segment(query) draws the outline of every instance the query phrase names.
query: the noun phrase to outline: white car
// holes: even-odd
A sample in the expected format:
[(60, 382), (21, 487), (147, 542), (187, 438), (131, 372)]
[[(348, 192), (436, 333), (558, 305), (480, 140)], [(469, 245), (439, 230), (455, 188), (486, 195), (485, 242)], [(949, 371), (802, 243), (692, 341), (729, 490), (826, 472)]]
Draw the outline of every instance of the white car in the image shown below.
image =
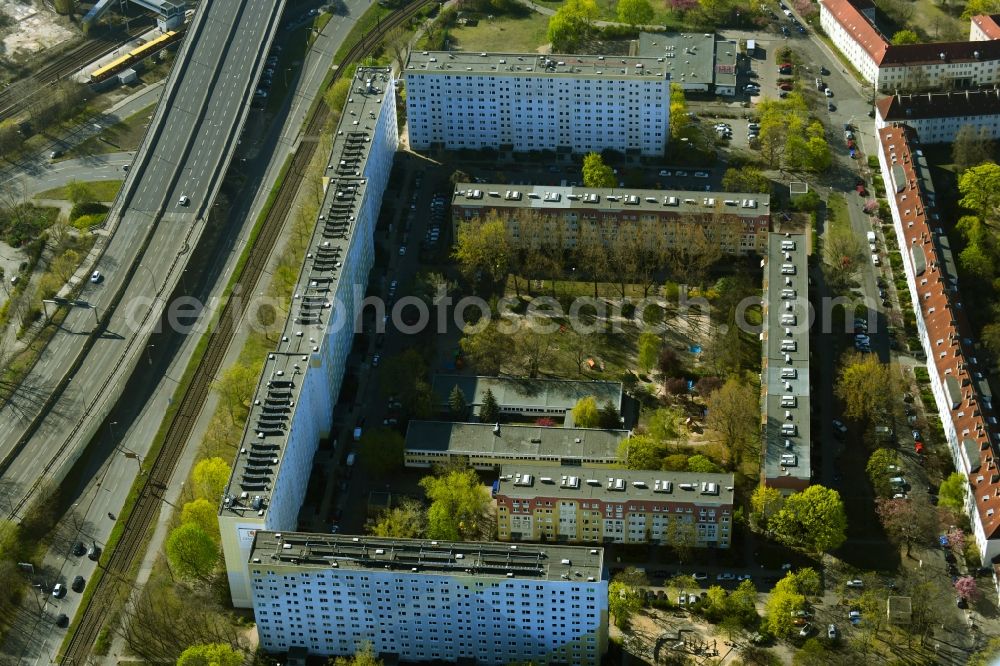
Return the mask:
[(407, 249), (405, 245), (401, 245), (403, 246), (400, 246), (398, 254), (403, 257), (406, 253), (406, 249)]
[(733, 580), (736, 578), (735, 575), (729, 572), (724, 572), (717, 575), (716, 580), (721, 581)]
[(828, 626), (827, 635), (829, 639), (836, 639), (838, 635), (837, 628), (835, 624), (829, 624)]
[(90, 282), (96, 284), (100, 282), (104, 278), (99, 270), (92, 271), (90, 278)]
[(659, 176), (664, 177), (668, 177), (672, 175), (671, 171), (667, 170), (660, 170), (659, 172)]
[(190, 201), (189, 197), (186, 195), (181, 195), (178, 201), (178, 205), (181, 206), (185, 206), (189, 205)]
[(846, 582), (846, 587), (851, 588), (860, 589), (864, 587), (864, 582), (860, 579), (853, 579)]
[(833, 97), (833, 92), (828, 86), (825, 91), (825, 93), (826, 97), (831, 98)]

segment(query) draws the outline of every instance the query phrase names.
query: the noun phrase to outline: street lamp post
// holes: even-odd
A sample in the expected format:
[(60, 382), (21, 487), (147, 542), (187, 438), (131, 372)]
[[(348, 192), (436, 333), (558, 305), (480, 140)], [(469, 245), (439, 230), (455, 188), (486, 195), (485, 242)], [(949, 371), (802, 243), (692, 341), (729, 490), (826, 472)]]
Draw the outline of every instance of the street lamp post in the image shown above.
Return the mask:
[(149, 365), (152, 365), (151, 351), (155, 346), (152, 344), (148, 344), (146, 348), (147, 356), (147, 360)]

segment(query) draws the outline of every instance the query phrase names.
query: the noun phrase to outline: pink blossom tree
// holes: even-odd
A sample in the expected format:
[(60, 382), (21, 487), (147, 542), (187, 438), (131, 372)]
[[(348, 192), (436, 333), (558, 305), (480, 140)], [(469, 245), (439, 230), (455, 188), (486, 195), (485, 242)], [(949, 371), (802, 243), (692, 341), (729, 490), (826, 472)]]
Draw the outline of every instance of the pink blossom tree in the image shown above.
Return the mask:
[(964, 553), (966, 538), (962, 529), (955, 527), (948, 532), (946, 536), (949, 547), (955, 555), (958, 555)]
[(971, 576), (964, 576), (957, 579), (954, 584), (955, 589), (958, 595), (963, 599), (967, 601), (973, 601), (979, 596), (978, 587), (975, 579)]
[(556, 424), (552, 418), (548, 417), (539, 417), (535, 422), (536, 425), (543, 427), (554, 427)]

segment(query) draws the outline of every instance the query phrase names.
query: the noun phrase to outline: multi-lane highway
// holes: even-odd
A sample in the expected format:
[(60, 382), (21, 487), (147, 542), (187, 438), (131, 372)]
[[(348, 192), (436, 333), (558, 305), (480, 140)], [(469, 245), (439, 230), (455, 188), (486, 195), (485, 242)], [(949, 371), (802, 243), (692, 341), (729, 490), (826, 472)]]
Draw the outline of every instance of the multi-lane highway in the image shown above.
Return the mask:
[[(143, 343), (199, 238), (227, 164), (232, 155), (283, 6), (283, 0), (235, 2), (202, 3), (193, 20), (158, 109), (108, 220), (110, 234), (96, 267), (103, 277), (98, 283), (85, 282), (78, 298), (88, 306), (73, 308), (25, 382), (9, 403), (0, 407), (0, 469), (5, 483), (23, 499), (43, 477), (61, 477), (96, 433), (101, 419), (123, 389), (129, 371), (144, 350)], [(19, 499), (14, 506), (16, 513), (25, 507)], [(178, 205), (181, 195), (187, 196), (187, 205)]]

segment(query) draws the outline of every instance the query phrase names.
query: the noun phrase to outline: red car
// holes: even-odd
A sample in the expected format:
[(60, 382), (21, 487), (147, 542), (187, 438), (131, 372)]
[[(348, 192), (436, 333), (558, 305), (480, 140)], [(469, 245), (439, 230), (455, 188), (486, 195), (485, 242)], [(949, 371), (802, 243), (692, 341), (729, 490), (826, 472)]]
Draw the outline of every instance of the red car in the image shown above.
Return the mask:
[(791, 91), (793, 88), (792, 84), (788, 83), (780, 83), (778, 87), (782, 90), (787, 91)]

